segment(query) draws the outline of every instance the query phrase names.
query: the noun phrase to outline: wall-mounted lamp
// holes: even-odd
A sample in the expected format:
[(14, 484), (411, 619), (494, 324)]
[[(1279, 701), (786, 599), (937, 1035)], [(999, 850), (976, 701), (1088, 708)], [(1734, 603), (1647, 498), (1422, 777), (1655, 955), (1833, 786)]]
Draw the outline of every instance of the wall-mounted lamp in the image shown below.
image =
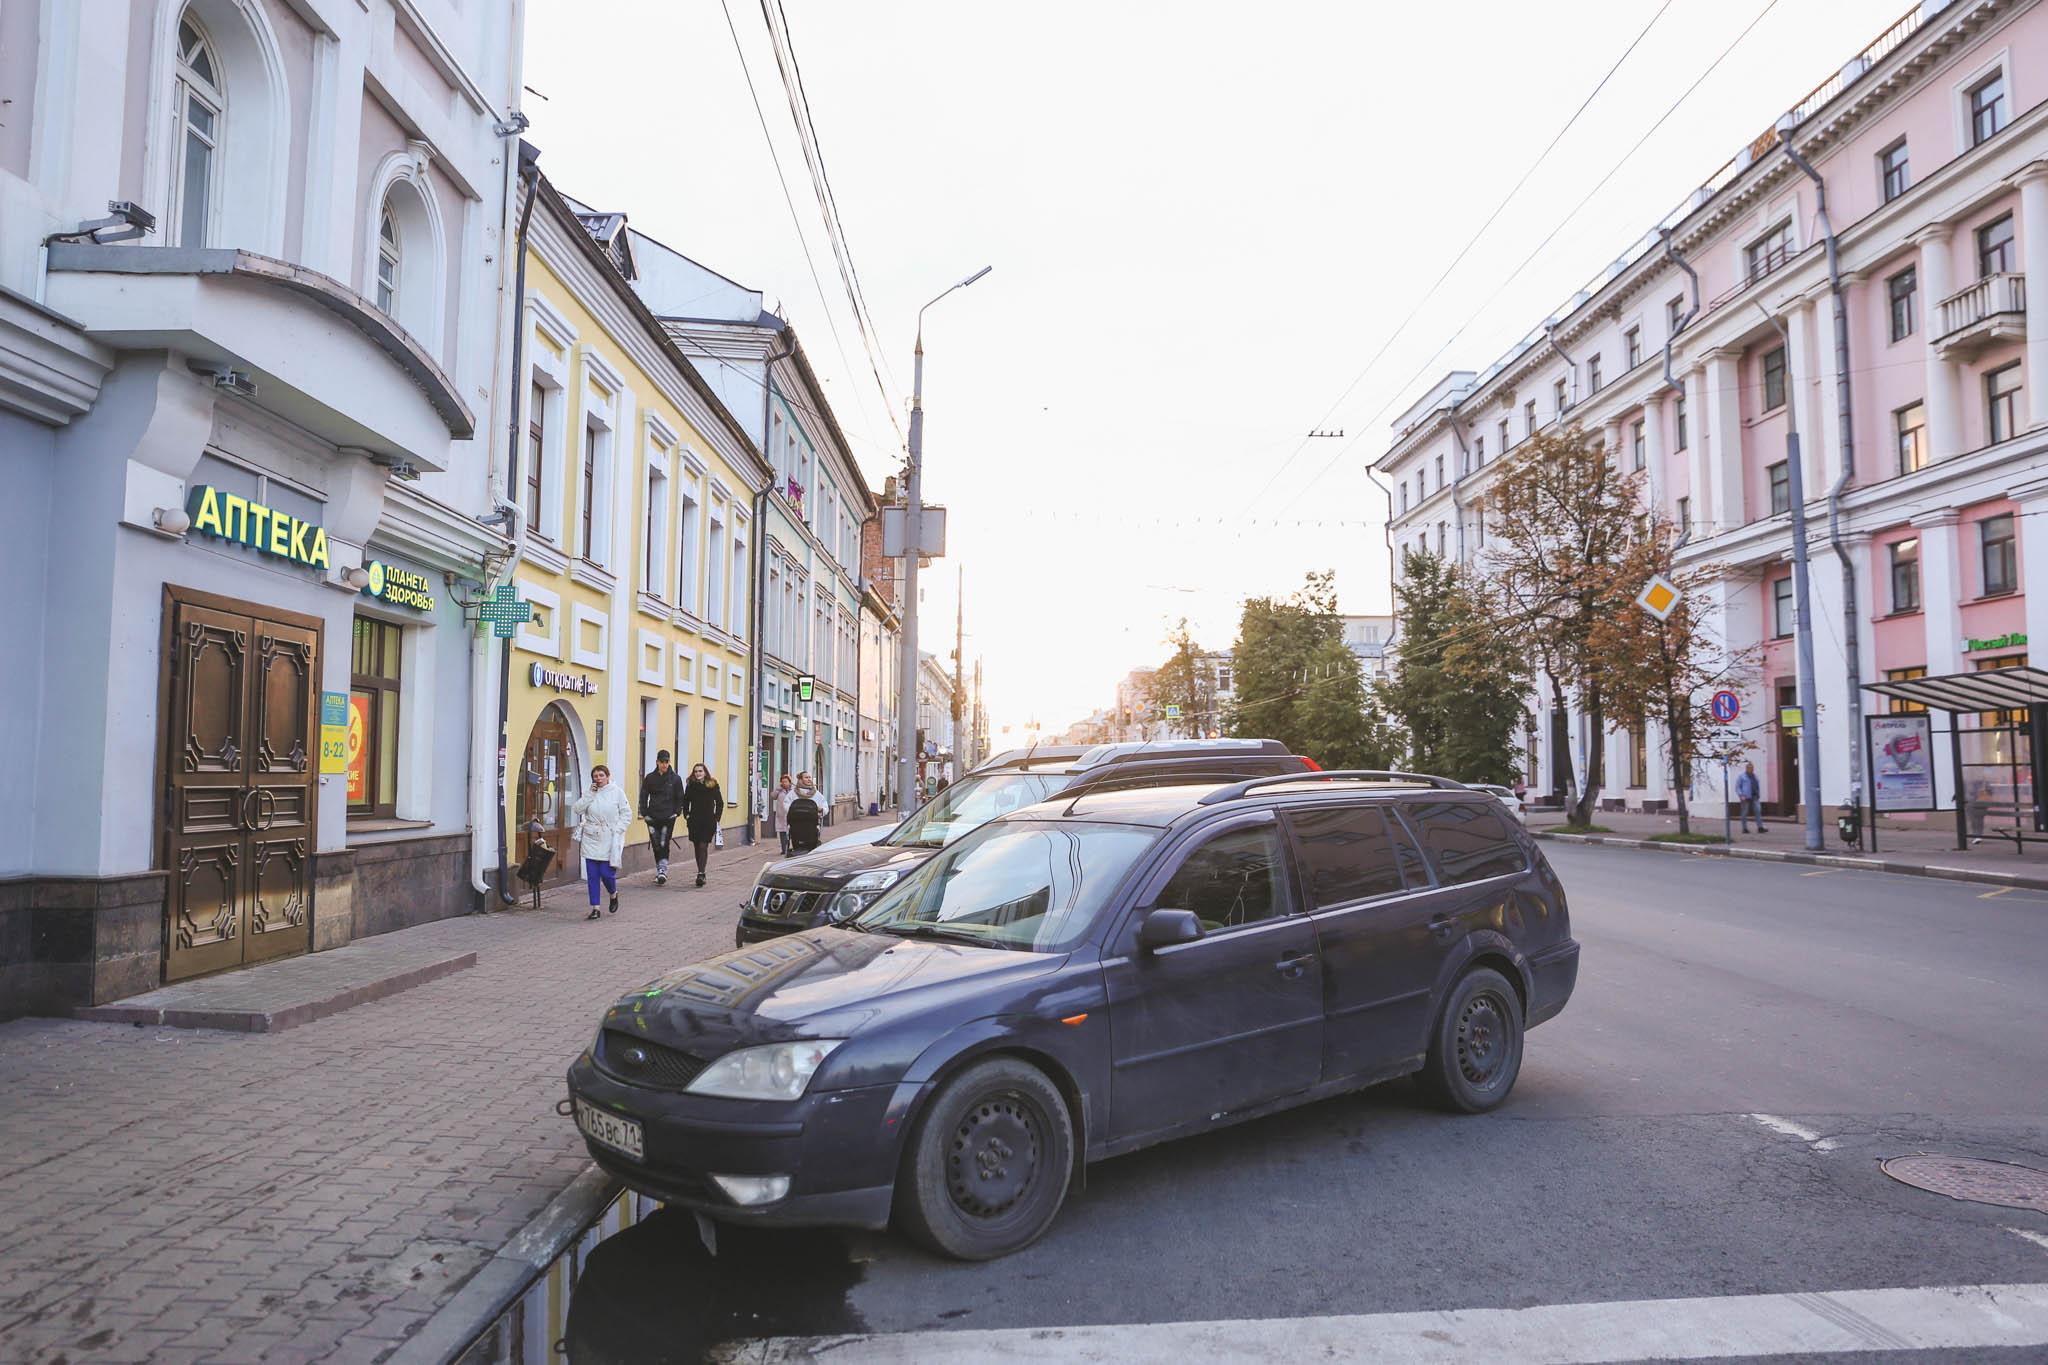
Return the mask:
[(190, 529), (191, 522), (189, 514), (181, 508), (173, 507), (156, 507), (152, 513), (152, 522), (156, 529), (167, 535), (180, 536)]
[(370, 578), (369, 571), (359, 566), (350, 566), (340, 569), (337, 576), (342, 585), (354, 591), (360, 591), (368, 585)]

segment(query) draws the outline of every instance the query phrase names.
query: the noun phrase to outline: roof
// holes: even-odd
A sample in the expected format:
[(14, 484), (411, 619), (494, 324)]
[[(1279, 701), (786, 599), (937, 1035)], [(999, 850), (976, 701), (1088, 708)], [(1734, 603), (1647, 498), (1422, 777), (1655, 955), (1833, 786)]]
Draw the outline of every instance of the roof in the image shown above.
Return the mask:
[(1121, 823), (1164, 825), (1202, 808), (1277, 796), (1322, 801), (1338, 801), (1429, 792), (1442, 799), (1470, 795), (1492, 800), (1455, 784), (1437, 788), (1428, 778), (1332, 781), (1304, 772), (1299, 779), (1285, 776), (1253, 780), (1249, 790), (1238, 791), (1247, 783), (1226, 781), (1152, 787), (1115, 787), (1054, 796), (1029, 809), (1042, 818), (1065, 816)]
[(1950, 713), (1987, 711), (2048, 705), (2048, 671), (2033, 667), (2021, 666), (1898, 681), (1864, 684), (1864, 690)]

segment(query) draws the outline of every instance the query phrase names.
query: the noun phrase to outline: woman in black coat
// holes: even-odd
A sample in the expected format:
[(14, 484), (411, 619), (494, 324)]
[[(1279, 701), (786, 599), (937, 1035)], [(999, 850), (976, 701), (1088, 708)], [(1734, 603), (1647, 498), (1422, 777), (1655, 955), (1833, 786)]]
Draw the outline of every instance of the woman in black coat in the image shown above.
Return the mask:
[(693, 766), (684, 790), (683, 811), (688, 836), (693, 847), (697, 866), (696, 887), (704, 886), (710, 846), (717, 835), (726, 802), (719, 784), (704, 764), (700, 763)]

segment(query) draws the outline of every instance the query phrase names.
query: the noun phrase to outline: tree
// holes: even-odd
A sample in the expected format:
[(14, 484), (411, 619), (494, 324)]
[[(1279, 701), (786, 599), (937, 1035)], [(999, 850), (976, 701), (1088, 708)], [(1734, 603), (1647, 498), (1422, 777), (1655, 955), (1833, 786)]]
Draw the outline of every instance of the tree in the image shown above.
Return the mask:
[(1304, 588), (1285, 601), (1262, 597), (1245, 601), (1233, 655), (1235, 699), (1226, 718), (1226, 732), (1235, 736), (1275, 738), (1327, 768), (1384, 768), (1392, 765), (1399, 751), (1398, 738), (1381, 710), (1376, 695), (1367, 689), (1359, 660), (1344, 643), (1331, 571), (1308, 574)]
[(1680, 536), (1674, 524), (1659, 515), (1648, 520), (1620, 560), (1620, 580), (1642, 586), (1659, 574), (1681, 591), (1680, 603), (1663, 622), (1636, 605), (1599, 621), (1588, 639), (1595, 667), (1605, 680), (1606, 698), (1613, 714), (1659, 721), (1664, 731), (1666, 756), (1679, 816), (1680, 834), (1691, 834), (1688, 797), (1692, 774), (1700, 760), (1753, 747), (1753, 743), (1712, 717), (1712, 693), (1723, 688), (1736, 689), (1752, 679), (1762, 650), (1758, 645), (1730, 647), (1720, 626), (1707, 587), (1724, 574), (1714, 565), (1696, 564), (1681, 568), (1675, 560)]
[(1406, 729), (1409, 766), (1466, 781), (1512, 783), (1515, 772), (1515, 734), (1522, 721), (1529, 682), (1528, 665), (1511, 640), (1512, 615), (1496, 589), (1438, 555), (1426, 552), (1405, 554), (1401, 578), (1395, 589), (1401, 625), (1392, 677), (1385, 689), (1385, 708)]
[(1211, 728), (1220, 728), (1215, 668), (1193, 637), (1187, 621), (1183, 617), (1167, 635), (1167, 642), (1175, 648), (1173, 653), (1154, 673), (1148, 681), (1146, 700), (1152, 703), (1157, 716), (1164, 720), (1168, 704), (1179, 707), (1179, 725), (1167, 720), (1167, 731), (1182, 730), (1190, 737), (1203, 738)]
[(1571, 824), (1588, 824), (1604, 780), (1604, 740), (1609, 700), (1604, 664), (1612, 659), (1596, 652), (1592, 644), (1604, 618), (1638, 610), (1631, 601), (1642, 584), (1630, 581), (1625, 563), (1640, 514), (1640, 475), (1620, 472), (1610, 456), (1575, 429), (1531, 436), (1503, 468), (1486, 496), (1491, 534), (1486, 559), (1508, 615), (1508, 638), (1539, 669), (1549, 689), (1554, 717), (1566, 715), (1569, 688), (1595, 740), (1587, 745), (1585, 776), (1568, 813)]

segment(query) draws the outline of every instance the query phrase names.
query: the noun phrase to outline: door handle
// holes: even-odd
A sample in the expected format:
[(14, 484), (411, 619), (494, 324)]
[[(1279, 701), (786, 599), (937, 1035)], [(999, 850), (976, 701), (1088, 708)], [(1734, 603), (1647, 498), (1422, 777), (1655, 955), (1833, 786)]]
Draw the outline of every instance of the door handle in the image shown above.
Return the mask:
[(1314, 953), (1305, 953), (1280, 959), (1275, 964), (1275, 969), (1288, 978), (1295, 979), (1303, 975), (1306, 969), (1314, 960)]
[(1430, 921), (1428, 926), (1434, 935), (1440, 939), (1447, 939), (1451, 937), (1457, 928), (1456, 919), (1449, 917), (1440, 917)]

